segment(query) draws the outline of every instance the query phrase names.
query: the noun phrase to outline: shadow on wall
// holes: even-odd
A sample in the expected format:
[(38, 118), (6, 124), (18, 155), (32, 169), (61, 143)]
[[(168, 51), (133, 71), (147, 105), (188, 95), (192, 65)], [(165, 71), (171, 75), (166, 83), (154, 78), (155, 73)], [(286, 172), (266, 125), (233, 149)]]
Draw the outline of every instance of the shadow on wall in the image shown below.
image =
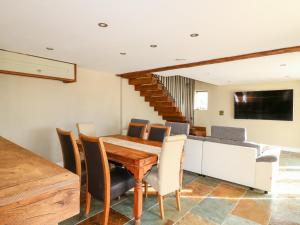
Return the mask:
[(31, 150), (43, 157), (54, 162), (56, 162), (61, 161), (62, 157), (61, 155), (59, 141), (57, 136), (56, 131), (53, 127), (46, 127), (44, 128), (40, 128), (32, 130), (28, 141), (32, 147), (30, 147)]

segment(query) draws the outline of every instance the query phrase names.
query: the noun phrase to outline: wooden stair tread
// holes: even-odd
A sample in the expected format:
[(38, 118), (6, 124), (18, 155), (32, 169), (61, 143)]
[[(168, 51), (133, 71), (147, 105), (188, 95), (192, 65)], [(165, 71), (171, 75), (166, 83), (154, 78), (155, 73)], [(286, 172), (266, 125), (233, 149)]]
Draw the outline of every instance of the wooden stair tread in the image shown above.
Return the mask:
[(182, 117), (183, 116), (181, 112), (159, 112), (159, 116), (160, 115), (167, 117)]
[(149, 73), (147, 74), (129, 74), (122, 77), (125, 78), (130, 79), (135, 78), (140, 78), (153, 77), (153, 75)]
[(171, 122), (187, 122), (185, 118), (186, 117), (181, 117), (177, 116), (179, 117), (171, 116), (173, 117), (169, 116), (163, 116), (163, 119)]
[(163, 88), (161, 84), (142, 84), (144, 85), (138, 84), (140, 85), (135, 85), (135, 90), (139, 91), (148, 90), (162, 90)]
[(178, 112), (180, 111), (177, 107), (173, 106), (155, 106), (154, 109), (155, 111), (164, 112)]
[(175, 107), (175, 103), (171, 101), (158, 101), (154, 102), (150, 102), (150, 106), (155, 106), (153, 107), (158, 106), (158, 107), (161, 106), (170, 106)]
[(129, 84), (134, 85), (135, 85), (142, 84), (140, 85), (147, 84), (157, 84), (158, 82), (158, 80), (153, 78), (141, 77), (143, 78), (132, 78), (128, 80)]
[(155, 96), (149, 97), (151, 96), (146, 96), (145, 99), (145, 101), (151, 102), (164, 101), (172, 101), (172, 99), (168, 96)]

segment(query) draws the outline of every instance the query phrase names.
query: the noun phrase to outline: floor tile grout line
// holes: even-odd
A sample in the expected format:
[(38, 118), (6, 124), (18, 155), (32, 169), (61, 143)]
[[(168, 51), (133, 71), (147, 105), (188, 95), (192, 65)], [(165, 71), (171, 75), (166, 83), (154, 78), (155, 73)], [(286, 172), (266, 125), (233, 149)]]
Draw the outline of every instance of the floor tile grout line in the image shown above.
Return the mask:
[[(78, 225), (78, 224), (83, 222), (87, 220), (92, 217), (93, 217), (99, 213), (103, 212), (103, 209), (99, 210), (101, 211), (95, 212), (95, 213), (90, 215), (90, 213), (87, 218), (85, 218), (82, 220), (77, 222), (76, 225)], [(126, 199), (121, 200), (121, 201), (111, 205), (110, 208), (111, 210), (112, 208), (112, 207), (128, 199), (128, 197), (124, 198)], [(130, 218), (129, 218), (118, 211), (114, 209), (112, 210), (114, 210), (126, 217), (130, 220)], [(84, 216), (86, 216), (85, 213)]]
[(207, 197), (220, 185), (218, 184), (213, 188), (212, 189), (209, 193), (208, 192), (206, 196), (204, 196), (200, 202), (196, 205), (190, 209), (181, 217), (175, 222), (173, 223), (176, 224), (177, 223), (182, 219), (190, 212), (191, 212), (191, 210), (198, 206), (198, 204), (204, 200), (204, 197), (206, 198)]
[[(245, 191), (243, 195), (241, 196), (240, 197), (238, 201), (237, 201), (235, 205), (225, 218), (230, 214), (233, 215), (232, 213), (236, 208), (238, 205), (240, 201), (246, 194), (248, 190), (246, 189), (244, 189)], [(223, 225), (225, 223), (225, 219), (224, 221), (219, 225)]]

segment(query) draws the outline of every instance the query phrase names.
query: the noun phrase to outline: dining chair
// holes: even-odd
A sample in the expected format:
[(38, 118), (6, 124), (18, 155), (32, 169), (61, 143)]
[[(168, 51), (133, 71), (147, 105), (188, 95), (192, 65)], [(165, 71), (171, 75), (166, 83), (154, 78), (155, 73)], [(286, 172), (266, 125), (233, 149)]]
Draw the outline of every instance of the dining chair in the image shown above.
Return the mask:
[(147, 125), (142, 123), (129, 123), (127, 134), (127, 136), (132, 137), (143, 138), (145, 137)]
[(105, 148), (102, 139), (98, 137), (93, 137), (80, 134), (80, 139), (83, 146), (87, 171), (86, 196), (86, 205), (85, 212), (86, 216), (90, 211), (91, 197), (104, 201), (104, 212), (102, 224), (107, 225), (108, 221), (110, 206), (110, 201), (118, 197), (129, 190), (134, 187), (135, 183), (134, 177), (125, 169), (120, 167), (116, 167), (112, 169), (109, 169), (109, 166)]
[(165, 124), (165, 126), (169, 126), (171, 127), (171, 131), (170, 135), (172, 136), (174, 135), (178, 135), (182, 134), (189, 135), (190, 125), (189, 123), (173, 122), (169, 122), (168, 120)]
[[(170, 126), (171, 128), (170, 136), (176, 135), (180, 135), (182, 134), (189, 135), (190, 131), (190, 124), (188, 123), (175, 122), (171, 122), (167, 121), (165, 124), (166, 126)], [(181, 174), (180, 176), (182, 180), (183, 178), (183, 169), (181, 169)], [(184, 160), (184, 155), (182, 158), (182, 161)], [(181, 166), (183, 166), (183, 165), (181, 162)]]
[(96, 133), (96, 128), (94, 123), (77, 123), (76, 125), (78, 132), (78, 134), (84, 134), (90, 136), (97, 136)]
[(133, 123), (139, 123), (146, 124), (146, 131), (147, 133), (150, 125), (150, 121), (145, 119), (132, 118), (130, 122)]
[(149, 130), (148, 139), (149, 140), (158, 141), (162, 143), (165, 137), (170, 135), (171, 127), (162, 125), (151, 125)]
[(85, 161), (80, 159), (80, 155), (78, 147), (76, 143), (76, 140), (74, 135), (72, 131), (66, 131), (59, 128), (56, 129), (58, 135), (61, 146), (62, 151), (63, 161), (64, 168), (76, 174), (80, 177), (81, 183), (82, 185), (86, 183), (86, 172)]
[[(180, 196), (181, 182), (181, 164), (184, 144), (187, 138), (187, 135), (178, 135), (174, 136), (170, 136), (166, 137), (163, 143), (158, 166), (153, 168), (149, 174), (144, 178), (145, 186), (146, 187), (150, 184), (158, 193), (158, 200), (160, 208), (160, 214), (162, 219), (164, 219), (163, 197), (168, 194), (175, 191), (177, 208), (180, 212), (181, 207), (180, 204)], [(147, 188), (145, 187), (145, 195), (147, 196)]]

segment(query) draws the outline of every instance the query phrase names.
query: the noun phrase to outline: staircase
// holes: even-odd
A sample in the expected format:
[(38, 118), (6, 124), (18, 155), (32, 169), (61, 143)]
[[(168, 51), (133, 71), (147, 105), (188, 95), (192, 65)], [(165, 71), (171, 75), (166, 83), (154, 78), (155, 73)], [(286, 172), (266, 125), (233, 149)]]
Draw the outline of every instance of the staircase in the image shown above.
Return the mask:
[(136, 91), (139, 91), (141, 96), (144, 96), (146, 102), (149, 102), (150, 106), (154, 107), (154, 110), (158, 112), (158, 114), (162, 116), (164, 120), (168, 121), (177, 122), (188, 122), (185, 117), (176, 105), (172, 97), (167, 90), (155, 75), (151, 74), (133, 74), (129, 75), (124, 75), (121, 77), (128, 79), (129, 84), (134, 86)]

